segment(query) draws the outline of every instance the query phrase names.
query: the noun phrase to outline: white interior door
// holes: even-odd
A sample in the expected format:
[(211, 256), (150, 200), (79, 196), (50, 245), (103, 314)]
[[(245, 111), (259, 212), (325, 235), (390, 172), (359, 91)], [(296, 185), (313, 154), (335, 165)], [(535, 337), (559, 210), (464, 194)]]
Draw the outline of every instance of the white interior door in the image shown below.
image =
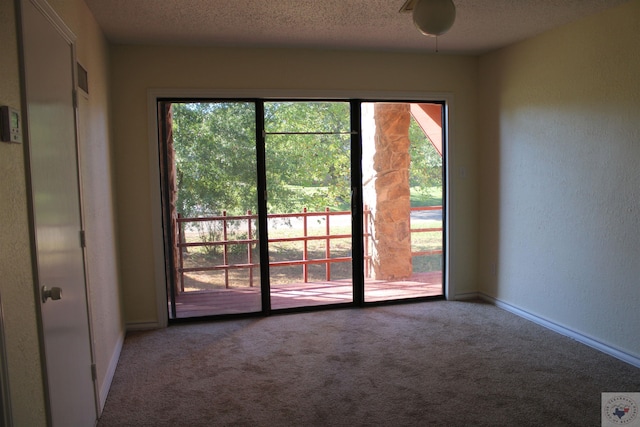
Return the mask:
[(74, 65), (73, 39), (71, 33), (64, 34), (64, 24), (52, 21), (41, 1), (22, 0), (23, 39), (31, 180), (34, 215), (38, 276), (42, 296), (44, 287), (52, 290), (49, 298), (41, 302), (41, 313), (50, 414), (53, 426), (94, 426), (97, 417), (92, 369), (92, 357), (85, 275), (84, 255), (81, 240), (81, 218), (75, 118), (73, 69)]

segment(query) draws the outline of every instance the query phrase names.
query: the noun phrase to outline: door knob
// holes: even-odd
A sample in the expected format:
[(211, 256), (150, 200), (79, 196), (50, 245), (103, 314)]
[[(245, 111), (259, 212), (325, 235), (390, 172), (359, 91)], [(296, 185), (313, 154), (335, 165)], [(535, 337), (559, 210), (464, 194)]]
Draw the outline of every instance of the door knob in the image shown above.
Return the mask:
[(62, 297), (62, 289), (58, 287), (46, 288), (48, 287), (44, 286), (42, 288), (41, 294), (43, 303), (46, 303), (47, 299), (56, 300), (60, 300)]

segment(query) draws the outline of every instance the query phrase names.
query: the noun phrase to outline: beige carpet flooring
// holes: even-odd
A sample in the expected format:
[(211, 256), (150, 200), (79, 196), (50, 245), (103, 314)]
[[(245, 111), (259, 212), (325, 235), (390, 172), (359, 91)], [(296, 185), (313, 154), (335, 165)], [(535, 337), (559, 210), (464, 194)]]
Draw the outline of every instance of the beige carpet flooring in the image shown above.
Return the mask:
[(493, 306), (479, 302), (431, 302), (281, 315), (272, 317), (175, 325), (162, 330), (128, 334), (99, 426), (517, 426), (599, 426), (601, 418), (601, 392), (640, 391), (640, 369)]

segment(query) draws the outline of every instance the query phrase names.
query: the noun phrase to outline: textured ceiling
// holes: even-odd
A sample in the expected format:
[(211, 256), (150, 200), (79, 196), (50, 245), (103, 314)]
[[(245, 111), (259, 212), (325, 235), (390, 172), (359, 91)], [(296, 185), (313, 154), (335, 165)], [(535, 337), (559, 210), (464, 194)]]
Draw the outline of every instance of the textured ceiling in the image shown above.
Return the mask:
[[(411, 13), (398, 13), (406, 0), (85, 0), (110, 41), (119, 44), (159, 44), (262, 47), (298, 47), (408, 51), (435, 51), (435, 39), (421, 35), (413, 25)], [(439, 52), (452, 53), (483, 53), (524, 39), (583, 17), (623, 3), (629, 0), (454, 0), (457, 10), (456, 22), (448, 33), (438, 38)]]

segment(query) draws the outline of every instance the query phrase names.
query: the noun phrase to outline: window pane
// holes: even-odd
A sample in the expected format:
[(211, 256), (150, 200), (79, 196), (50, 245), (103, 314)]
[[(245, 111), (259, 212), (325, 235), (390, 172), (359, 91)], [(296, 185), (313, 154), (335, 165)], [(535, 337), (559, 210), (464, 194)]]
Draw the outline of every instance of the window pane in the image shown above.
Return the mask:
[(173, 121), (172, 129), (175, 163), (175, 193), (174, 200), (178, 226), (177, 266), (179, 274), (176, 301), (177, 317), (261, 311), (257, 218), (257, 195), (255, 117), (255, 104), (246, 102), (172, 103)]
[[(312, 102), (265, 103), (266, 151), (271, 299), (273, 309), (352, 302), (350, 185), (350, 124), (348, 103)], [(304, 134), (272, 134), (268, 132), (299, 132)]]
[(364, 232), (365, 302), (442, 295), (442, 269), (443, 227), (442, 223), (443, 179), (441, 104), (384, 103), (362, 103), (363, 154), (362, 163), (363, 176)]

